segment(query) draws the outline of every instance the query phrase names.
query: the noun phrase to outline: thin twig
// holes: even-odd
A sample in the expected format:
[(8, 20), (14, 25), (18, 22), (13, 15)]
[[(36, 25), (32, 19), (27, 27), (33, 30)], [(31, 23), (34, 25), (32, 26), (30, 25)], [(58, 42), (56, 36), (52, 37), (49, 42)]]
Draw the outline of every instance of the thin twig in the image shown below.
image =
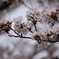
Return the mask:
[(31, 28), (27, 28), (32, 34), (33, 32), (31, 30)]
[[(35, 29), (37, 32), (36, 24), (34, 24)], [(33, 20), (35, 21), (34, 17), (34, 13), (33, 16)]]
[(34, 25), (36, 32), (37, 30), (36, 25)]

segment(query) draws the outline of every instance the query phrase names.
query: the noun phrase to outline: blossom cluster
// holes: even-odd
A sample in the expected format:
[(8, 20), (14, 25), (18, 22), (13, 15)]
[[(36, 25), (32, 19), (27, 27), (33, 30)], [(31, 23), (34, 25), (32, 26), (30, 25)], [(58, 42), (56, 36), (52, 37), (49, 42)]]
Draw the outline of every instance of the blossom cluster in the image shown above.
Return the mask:
[[(39, 41), (43, 41), (43, 40), (49, 40), (49, 39), (53, 39), (54, 38), (54, 36), (57, 36), (59, 34), (59, 8), (56, 9), (51, 11), (51, 10), (49, 11), (46, 10), (46, 11), (43, 11), (40, 13), (40, 11), (36, 9), (32, 10), (32, 11), (27, 11), (26, 18), (27, 18), (27, 22), (25, 22), (21, 16), (18, 17), (13, 19), (13, 22), (14, 22), (14, 29), (11, 29), (11, 24), (13, 23), (5, 20), (0, 21), (0, 30), (3, 30), (7, 32), (10, 31), (10, 29), (13, 30), (18, 36), (15, 36), (13, 35), (14, 37), (18, 37), (19, 36), (20, 38), (31, 38), (31, 39), (34, 39), (37, 40), (39, 42)], [(44, 27), (38, 29), (37, 27), (39, 27), (40, 23), (43, 24)], [(29, 32), (33, 33), (31, 34), (32, 36), (31, 37), (28, 37), (26, 36)], [(46, 25), (44, 25), (45, 22), (50, 28), (49, 30)], [(37, 23), (39, 24), (37, 25)], [(33, 29), (33, 28), (35, 28)], [(25, 36), (25, 37), (24, 37)]]
[(0, 23), (0, 31), (6, 31), (6, 32), (10, 31), (12, 22), (5, 20), (1, 20)]
[(21, 33), (25, 35), (27, 34), (30, 29), (31, 31), (32, 24), (33, 26), (32, 22), (24, 22), (22, 18), (23, 17), (18, 16), (20, 17), (14, 18), (14, 24), (15, 22), (14, 26), (14, 30), (18, 32), (19, 33)]

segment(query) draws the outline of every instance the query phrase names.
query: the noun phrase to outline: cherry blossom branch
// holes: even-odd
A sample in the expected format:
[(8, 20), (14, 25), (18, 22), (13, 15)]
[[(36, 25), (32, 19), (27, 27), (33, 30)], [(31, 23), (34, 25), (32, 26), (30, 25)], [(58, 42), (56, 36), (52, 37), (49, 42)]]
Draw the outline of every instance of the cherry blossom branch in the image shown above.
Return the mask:
[[(46, 40), (40, 40), (39, 38), (39, 41), (37, 40), (40, 45), (41, 41), (45, 42), (56, 43), (54, 42), (59, 42), (58, 38), (59, 40), (59, 33), (57, 36), (57, 39), (54, 41), (48, 39)], [(23, 36), (21, 37), (20, 35), (18, 36), (12, 35), (12, 37), (19, 37), (20, 38), (32, 39), (31, 37), (27, 37)], [(17, 33), (14, 31), (13, 29), (14, 33)], [(7, 34), (9, 35), (8, 31)]]
[[(17, 33), (17, 32), (12, 29), (10, 30), (15, 31), (13, 32), (19, 36), (12, 35), (12, 37), (17, 37), (29, 39), (33, 39), (30, 37), (26, 37), (22, 35), (22, 36)], [(47, 42), (53, 43), (58, 42), (59, 42), (58, 38), (59, 40), (59, 33), (57, 36), (57, 39), (54, 41), (47, 39), (49, 40), (42, 40), (42, 41)], [(41, 42), (41, 39), (38, 43), (40, 44)]]
[[(21, 18), (20, 16), (14, 19), (14, 24), (15, 22), (14, 27), (14, 29), (11, 28), (11, 26), (12, 22), (4, 20), (0, 21), (0, 28), (1, 32), (2, 30), (6, 32), (7, 32), (8, 35), (12, 37), (16, 37), (29, 39), (33, 39), (37, 41), (39, 43), (41, 43), (43, 41), (54, 43), (54, 42), (58, 42), (59, 40), (58, 41), (59, 37), (59, 23), (55, 24), (54, 23), (54, 27), (53, 25), (51, 29), (49, 32), (47, 28), (46, 30), (42, 29), (40, 30), (39, 28), (38, 31), (36, 27), (38, 27), (36, 25), (38, 21), (39, 23), (40, 16), (39, 18), (40, 14), (38, 11), (31, 11), (29, 12), (28, 12), (27, 16), (27, 20), (30, 22), (23, 22), (22, 16)], [(50, 17), (54, 19), (54, 20), (58, 19), (58, 17), (59, 13), (58, 15), (59, 9), (56, 9), (56, 12), (51, 12), (51, 14), (47, 14), (50, 16), (46, 19), (50, 20), (51, 19), (47, 19)], [(33, 34), (31, 37), (24, 36), (22, 35), (27, 35), (29, 31)], [(9, 32), (11, 30), (16, 34), (18, 35), (10, 35)], [(33, 25), (35, 28), (35, 32), (32, 32), (31, 29)], [(50, 40), (54, 38), (54, 36), (57, 36), (56, 40)], [(52, 23), (51, 20), (50, 22)], [(34, 12), (35, 12), (35, 13), (34, 14)], [(43, 19), (42, 20), (43, 22)], [(19, 33), (20, 33), (20, 34), (19, 35)], [(44, 40), (45, 39), (47, 40)]]

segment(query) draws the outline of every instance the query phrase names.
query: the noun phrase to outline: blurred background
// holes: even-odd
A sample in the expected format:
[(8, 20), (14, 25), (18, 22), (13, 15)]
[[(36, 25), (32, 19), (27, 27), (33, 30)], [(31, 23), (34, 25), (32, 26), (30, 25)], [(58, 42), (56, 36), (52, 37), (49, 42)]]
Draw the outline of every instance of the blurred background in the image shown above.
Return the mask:
[[(51, 43), (53, 44), (49, 43), (48, 42), (49, 47), (48, 45), (48, 49), (45, 43), (44, 44), (44, 45), (39, 44), (39, 46), (35, 40), (31, 40), (27, 39), (29, 40), (26, 39), (22, 40), (18, 38), (16, 38), (12, 37), (14, 38), (7, 37), (9, 36), (5, 33), (1, 33), (0, 31), (0, 59), (59, 59), (58, 57), (59, 55), (59, 46), (58, 42), (56, 43)], [(59, 0), (0, 0), (0, 20), (9, 20), (13, 21), (13, 19), (19, 16), (22, 16), (25, 22), (26, 20), (26, 11), (30, 10), (34, 8), (39, 9), (41, 11), (45, 10), (46, 9), (50, 9), (48, 10), (53, 9), (59, 8)], [(13, 33), (12, 31), (11, 33)], [(15, 47), (16, 46), (18, 47)]]

